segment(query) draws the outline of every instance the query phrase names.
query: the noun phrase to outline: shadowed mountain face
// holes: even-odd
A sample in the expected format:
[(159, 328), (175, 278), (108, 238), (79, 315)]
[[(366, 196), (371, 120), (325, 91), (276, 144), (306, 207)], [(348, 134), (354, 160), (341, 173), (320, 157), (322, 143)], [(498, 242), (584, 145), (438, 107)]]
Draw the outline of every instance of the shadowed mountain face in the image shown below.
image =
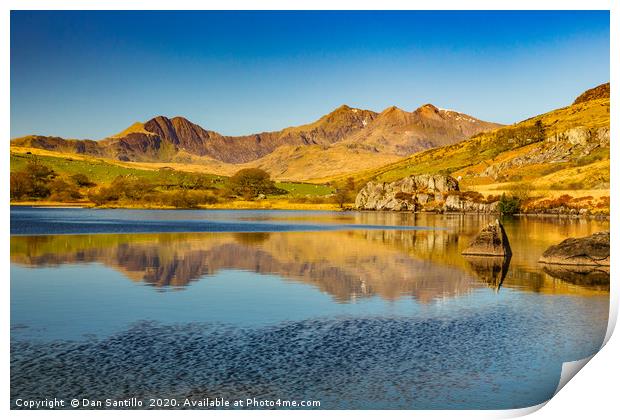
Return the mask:
[(120, 133), (99, 141), (85, 140), (68, 140), (60, 138), (34, 135), (12, 140), (12, 146), (37, 148), (66, 153), (76, 153), (128, 161), (164, 162), (181, 161), (190, 157), (204, 157), (227, 163), (247, 163), (266, 156), (282, 146), (321, 146), (325, 148), (341, 143), (350, 148), (360, 148), (368, 152), (402, 156), (433, 147), (456, 143), (472, 135), (499, 127), (499, 125), (482, 121), (458, 112), (441, 110), (431, 105), (426, 105), (412, 112), (406, 112), (394, 107), (389, 108), (381, 113), (353, 108), (344, 105), (311, 124), (288, 128), (278, 131), (231, 137), (207, 130), (181, 117), (168, 118), (163, 116), (156, 117), (143, 124), (137, 123)]
[(169, 288), (182, 288), (224, 270), (240, 270), (268, 275), (277, 275), (287, 280), (312, 285), (340, 302), (376, 296), (389, 300), (411, 297), (422, 303), (453, 296), (463, 295), (481, 287), (489, 287), (499, 291), (500, 286), (546, 293), (592, 294), (610, 290), (603, 282), (566, 284), (562, 277), (545, 274), (517, 256), (512, 274), (505, 282), (510, 262), (473, 264), (460, 256), (460, 252), (475, 232), (466, 228), (461, 234), (443, 230), (415, 231), (294, 232), (262, 233), (173, 234), (25, 236), (11, 238), (11, 262), (25, 266), (46, 267), (64, 264), (100, 263), (118, 270), (131, 280), (148, 284), (162, 290)]

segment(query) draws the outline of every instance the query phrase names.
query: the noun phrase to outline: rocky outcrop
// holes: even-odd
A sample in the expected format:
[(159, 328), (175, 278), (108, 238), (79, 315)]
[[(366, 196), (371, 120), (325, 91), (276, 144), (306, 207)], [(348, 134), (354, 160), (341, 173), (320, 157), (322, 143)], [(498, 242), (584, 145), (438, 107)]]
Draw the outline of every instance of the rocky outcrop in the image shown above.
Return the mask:
[(601, 99), (610, 97), (610, 82), (602, 84), (594, 88), (588, 90), (583, 93), (578, 97), (576, 99), (573, 104), (577, 104), (585, 102), (592, 100)]
[(368, 210), (417, 211), (432, 203), (443, 202), (445, 194), (459, 190), (458, 181), (450, 176), (438, 175), (413, 175), (391, 183), (384, 183), (370, 182), (358, 193), (355, 203), (356, 208)]
[(512, 254), (508, 239), (502, 224), (497, 219), (484, 228), (479, 233), (470, 244), (462, 253), (463, 255), (486, 256), (491, 256), (495, 257), (500, 256), (511, 256)]
[(519, 155), (509, 160), (505, 160), (488, 166), (479, 176), (490, 177), (496, 180), (501, 179), (503, 174), (512, 169), (519, 168), (530, 165), (550, 163), (557, 163), (566, 162), (588, 156), (593, 153), (596, 149), (609, 147), (610, 143), (610, 131), (608, 127), (594, 128), (585, 127), (581, 126), (572, 128), (549, 137), (540, 143), (526, 154)]
[(588, 266), (610, 266), (610, 236), (609, 232), (599, 232), (590, 236), (582, 238), (570, 238), (563, 241), (560, 244), (549, 247), (543, 254), (539, 260), (541, 263), (557, 265)]
[(357, 195), (355, 203), (356, 208), (362, 210), (411, 211), (420, 211), (488, 213), (498, 213), (498, 202), (489, 203), (475, 201), (469, 196), (460, 193), (458, 181), (450, 176), (440, 175), (413, 175), (391, 183), (369, 182)]

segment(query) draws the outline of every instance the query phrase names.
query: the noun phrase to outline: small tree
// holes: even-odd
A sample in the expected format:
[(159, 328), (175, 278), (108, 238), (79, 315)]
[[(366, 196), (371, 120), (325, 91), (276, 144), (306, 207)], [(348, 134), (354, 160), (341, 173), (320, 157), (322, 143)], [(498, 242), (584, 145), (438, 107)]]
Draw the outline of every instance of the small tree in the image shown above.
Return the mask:
[(355, 183), (354, 178), (348, 177), (341, 186), (337, 186), (334, 196), (334, 201), (338, 204), (341, 209), (344, 208), (344, 204), (354, 201), (355, 197)]
[(239, 171), (229, 178), (228, 183), (228, 187), (233, 194), (244, 198), (245, 199), (252, 199), (256, 197), (260, 194), (280, 194), (286, 192), (277, 188), (276, 187), (274, 181), (270, 179), (270, 174), (260, 168), (247, 168)]
[(524, 203), (530, 199), (533, 187), (530, 183), (526, 183), (521, 182), (521, 183), (514, 183), (510, 189), (509, 194), (513, 197), (517, 198), (520, 203)]
[(31, 176), (35, 179), (39, 181), (48, 181), (52, 179), (56, 176), (55, 172), (50, 168), (44, 165), (36, 158), (33, 158), (26, 166), (25, 171)]
[(90, 180), (86, 175), (81, 173), (76, 173), (78, 174), (75, 174), (70, 177), (73, 181), (74, 183), (80, 187), (91, 187), (97, 185), (91, 181)]
[(110, 202), (118, 201), (120, 197), (118, 192), (111, 187), (100, 187), (97, 191), (91, 190), (88, 194), (88, 199), (97, 205), (100, 206)]
[(342, 188), (343, 189), (337, 189), (334, 195), (334, 199), (341, 209), (344, 208), (344, 204), (348, 201), (348, 197), (349, 197), (348, 191)]
[(26, 172), (22, 171), (16, 172), (11, 172), (10, 177), (10, 198), (13, 199), (19, 200), (31, 194), (32, 190), (32, 181)]
[(49, 186), (51, 192), (50, 199), (54, 201), (58, 201), (63, 202), (75, 200), (82, 198), (82, 196), (78, 190), (76, 185), (71, 184), (59, 178), (52, 180)]
[(520, 205), (521, 205), (520, 201), (517, 197), (511, 196), (507, 196), (506, 194), (502, 194), (498, 204), (498, 208), (499, 212), (503, 215), (514, 215), (520, 211)]
[(23, 170), (11, 173), (10, 184), (11, 198), (20, 199), (25, 197), (40, 198), (47, 198), (50, 194), (50, 190), (49, 185), (56, 175), (54, 171), (46, 166), (40, 163), (38, 159), (33, 158), (26, 166)]
[(544, 124), (543, 125), (542, 120), (539, 119), (535, 121), (534, 128), (534, 140), (538, 142), (543, 141), (545, 140), (546, 136), (546, 130)]

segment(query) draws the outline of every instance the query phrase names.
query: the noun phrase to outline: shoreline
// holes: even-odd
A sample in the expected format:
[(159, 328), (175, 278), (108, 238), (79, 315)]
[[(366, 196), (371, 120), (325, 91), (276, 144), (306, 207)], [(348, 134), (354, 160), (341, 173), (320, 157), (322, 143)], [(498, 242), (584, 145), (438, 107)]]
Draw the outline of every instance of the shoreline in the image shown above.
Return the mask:
[(319, 204), (297, 203), (287, 203), (264, 200), (262, 201), (237, 201), (230, 203), (213, 204), (187, 208), (157, 205), (142, 205), (138, 204), (116, 205), (110, 205), (98, 206), (93, 203), (87, 202), (63, 202), (41, 201), (28, 201), (10, 202), (11, 207), (72, 208), (111, 209), (144, 210), (302, 210), (325, 211), (346, 211), (349, 209), (341, 209), (337, 204)]
[[(341, 208), (334, 204), (316, 204), (275, 202), (266, 200), (264, 201), (240, 201), (224, 204), (205, 205), (194, 208), (181, 208), (169, 206), (128, 205), (106, 206), (98, 206), (88, 202), (73, 202), (29, 201), (10, 202), (11, 207), (71, 208), (108, 209), (141, 210), (273, 210), (306, 211), (345, 212), (388, 213), (407, 213), (419, 215), (429, 214), (460, 215), (473, 215), (497, 217), (502, 217), (499, 213), (465, 212), (434, 212), (428, 211), (418, 212), (404, 211), (358, 210), (351, 207)], [(592, 220), (610, 220), (610, 214), (596, 214), (592, 215), (551, 213), (517, 213), (511, 217), (533, 217)]]

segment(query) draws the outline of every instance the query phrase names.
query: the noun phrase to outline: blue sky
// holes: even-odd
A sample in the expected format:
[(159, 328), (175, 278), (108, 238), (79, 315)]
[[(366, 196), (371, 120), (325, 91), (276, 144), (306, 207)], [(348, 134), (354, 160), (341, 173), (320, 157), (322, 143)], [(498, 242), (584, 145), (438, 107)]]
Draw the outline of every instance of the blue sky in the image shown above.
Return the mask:
[(581, 91), (609, 80), (609, 15), (608, 11), (442, 12), (163, 12), (136, 11), (48, 12), (12, 11), (11, 16), (11, 137), (33, 134), (98, 139), (117, 132), (136, 121), (145, 121), (156, 115), (184, 116), (205, 128), (232, 135), (274, 130), (315, 120), (342, 104), (379, 111), (393, 105), (410, 111), (425, 103), (458, 110), (489, 121), (511, 123), (570, 103)]

